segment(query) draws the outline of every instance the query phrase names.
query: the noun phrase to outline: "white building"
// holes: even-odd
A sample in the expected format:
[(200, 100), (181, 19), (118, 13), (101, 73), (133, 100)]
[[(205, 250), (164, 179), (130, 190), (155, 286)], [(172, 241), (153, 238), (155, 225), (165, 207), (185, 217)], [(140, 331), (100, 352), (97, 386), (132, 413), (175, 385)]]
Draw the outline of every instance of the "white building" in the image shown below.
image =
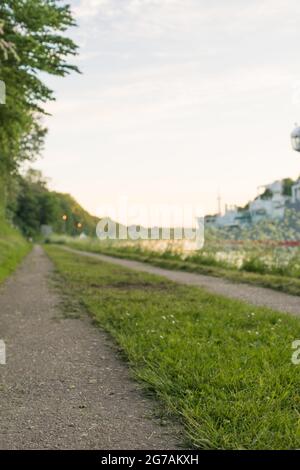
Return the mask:
[(282, 181), (276, 181), (271, 184), (262, 187), (265, 189), (264, 193), (259, 196), (253, 201), (249, 205), (249, 209), (253, 223), (255, 223), (263, 219), (279, 220), (283, 218), (285, 211), (286, 203), (291, 197), (283, 195), (283, 185)]
[(235, 227), (239, 225), (239, 224), (237, 220), (238, 212), (236, 207), (227, 207), (226, 205), (225, 214), (223, 215), (218, 216), (216, 222), (216, 226), (221, 227)]
[(300, 178), (295, 184), (291, 186), (291, 196), (283, 194), (284, 190), (284, 181), (276, 181), (268, 185), (262, 186), (263, 190), (259, 196), (249, 203), (249, 209), (242, 210), (238, 210), (236, 206), (230, 207), (226, 206), (224, 214), (217, 214), (213, 216), (207, 216), (205, 219), (205, 223), (209, 226), (224, 228), (227, 227), (239, 227), (246, 224), (252, 223), (256, 223), (262, 220), (280, 220), (284, 218), (286, 208), (291, 204), (300, 204)]
[(292, 187), (292, 203), (295, 204), (300, 201), (300, 180), (298, 180)]
[(251, 223), (249, 211), (244, 210), (240, 210), (235, 206), (229, 207), (226, 205), (224, 214), (219, 214), (211, 216), (205, 216), (205, 225), (210, 226), (221, 228), (230, 228), (239, 227), (247, 223)]

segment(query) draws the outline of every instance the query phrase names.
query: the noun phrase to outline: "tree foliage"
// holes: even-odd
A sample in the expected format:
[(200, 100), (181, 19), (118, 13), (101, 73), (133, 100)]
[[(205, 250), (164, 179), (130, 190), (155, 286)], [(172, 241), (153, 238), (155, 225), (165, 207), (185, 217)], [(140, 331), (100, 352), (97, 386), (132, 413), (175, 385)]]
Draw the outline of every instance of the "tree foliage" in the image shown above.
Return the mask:
[(90, 235), (94, 235), (98, 218), (92, 216), (79, 205), (76, 200), (68, 194), (63, 194), (47, 190), (47, 182), (40, 171), (30, 169), (24, 177), (18, 175), (13, 181), (13, 190), (17, 197), (9, 197), (8, 211), (12, 220), (21, 230), (26, 237), (37, 237), (40, 233), (41, 225), (49, 225), (57, 233), (65, 233), (71, 235), (79, 235), (83, 232)]
[(45, 114), (44, 103), (54, 99), (53, 92), (41, 79), (41, 72), (59, 76), (64, 76), (72, 71), (78, 71), (77, 67), (68, 63), (68, 57), (76, 54), (77, 46), (66, 34), (66, 30), (75, 24), (71, 12), (70, 7), (59, 0), (1, 0), (0, 5), (0, 79), (6, 83), (6, 105), (0, 107), (0, 174), (7, 176), (15, 172), (22, 161), (33, 159), (41, 150), (46, 131), (40, 119)]

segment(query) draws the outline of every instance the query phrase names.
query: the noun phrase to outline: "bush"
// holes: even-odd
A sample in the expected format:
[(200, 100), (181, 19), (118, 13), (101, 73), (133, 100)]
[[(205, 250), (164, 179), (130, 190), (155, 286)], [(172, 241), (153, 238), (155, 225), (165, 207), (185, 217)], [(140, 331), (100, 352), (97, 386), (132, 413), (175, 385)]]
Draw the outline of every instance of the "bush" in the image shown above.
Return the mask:
[(251, 257), (249, 258), (244, 260), (240, 269), (243, 271), (252, 272), (263, 274), (265, 274), (269, 272), (268, 266), (260, 259), (256, 257)]

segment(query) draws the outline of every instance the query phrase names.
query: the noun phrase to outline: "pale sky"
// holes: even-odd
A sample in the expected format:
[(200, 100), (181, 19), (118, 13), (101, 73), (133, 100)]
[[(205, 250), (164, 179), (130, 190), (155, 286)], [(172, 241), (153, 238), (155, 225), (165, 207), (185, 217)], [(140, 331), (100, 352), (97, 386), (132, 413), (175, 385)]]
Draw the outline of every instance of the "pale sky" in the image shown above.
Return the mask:
[(49, 132), (43, 157), (34, 166), (41, 169), (51, 179), (50, 188), (70, 193), (90, 212), (99, 216), (110, 215), (101, 213), (103, 204), (117, 204), (120, 197), (127, 197), (130, 202), (146, 204), (195, 204), (203, 208), (204, 213), (216, 212), (218, 190), (221, 194), (223, 204), (244, 204), (256, 195), (258, 186), (288, 176), (296, 178), (300, 173), (300, 155), (291, 150), (289, 135), (295, 122), (300, 120), (300, 77), (299, 32), (300, 0), (225, 0), (71, 0), (79, 27), (70, 33), (80, 45), (80, 53), (76, 61), (84, 74), (46, 80), (56, 91), (57, 101), (47, 107), (53, 115), (47, 121)]

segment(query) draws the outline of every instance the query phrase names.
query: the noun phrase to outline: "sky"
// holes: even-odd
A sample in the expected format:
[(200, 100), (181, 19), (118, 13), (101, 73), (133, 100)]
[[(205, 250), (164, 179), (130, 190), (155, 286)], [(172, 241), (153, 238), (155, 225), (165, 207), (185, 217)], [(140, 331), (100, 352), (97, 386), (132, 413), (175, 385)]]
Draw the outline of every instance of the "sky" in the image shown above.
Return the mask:
[(116, 207), (122, 198), (145, 206), (153, 204), (196, 205), (205, 213), (216, 213), (218, 192), (223, 203), (243, 205), (257, 195), (257, 187), (285, 177), (297, 178), (300, 173), (300, 156), (291, 149), (290, 134), (295, 122), (300, 121), (299, 0), (186, 0), (71, 0), (71, 5), (79, 26), (69, 33), (80, 46), (76, 62), (83, 74), (74, 74), (66, 78), (47, 78), (47, 82), (55, 91), (57, 101), (46, 106), (52, 116), (45, 120), (49, 130), (43, 155), (35, 164), (50, 180), (50, 188), (71, 194), (88, 210), (97, 216), (110, 216), (110, 207)]

